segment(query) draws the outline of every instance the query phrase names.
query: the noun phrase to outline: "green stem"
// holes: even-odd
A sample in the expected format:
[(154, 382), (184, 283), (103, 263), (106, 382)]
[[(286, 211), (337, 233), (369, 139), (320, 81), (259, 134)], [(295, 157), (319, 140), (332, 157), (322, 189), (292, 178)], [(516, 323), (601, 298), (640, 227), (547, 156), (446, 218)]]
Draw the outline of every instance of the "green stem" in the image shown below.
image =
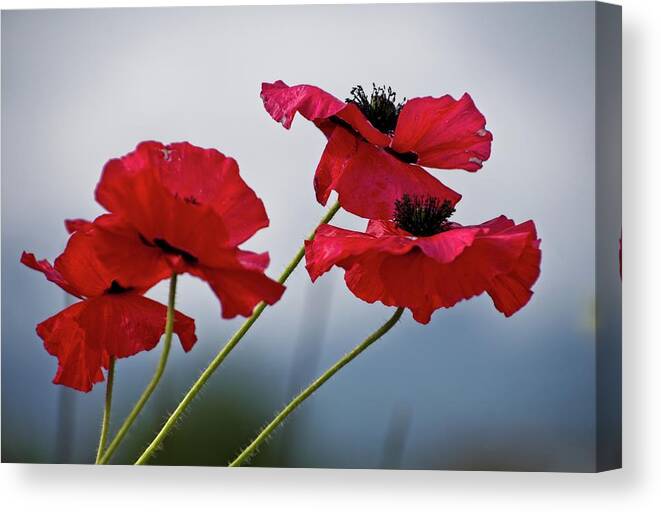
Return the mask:
[(107, 379), (105, 399), (104, 410), (100, 437), (97, 451), (96, 462), (97, 465), (103, 454), (105, 449), (109, 425), (110, 419), (111, 409), (114, 378), (115, 357), (110, 357), (107, 373)]
[(173, 274), (170, 280), (169, 294), (166, 319), (165, 336), (162, 352), (155, 372), (147, 386), (129, 414), (124, 421), (102, 457), (96, 463), (106, 465), (116, 450), (157, 386), (163, 374), (168, 358), (171, 346), (174, 325), (175, 307), (175, 302), (177, 279), (177, 274)]
[[(303, 244), (299, 249), (294, 257), (280, 275), (278, 281), (281, 285), (285, 282), (303, 258), (305, 254), (305, 245)], [(337, 202), (329, 208), (316, 227), (308, 236), (305, 240), (311, 241), (314, 237), (318, 228), (322, 225), (327, 224), (334, 216), (340, 208), (339, 202)], [(255, 310), (253, 316), (257, 315), (258, 319), (266, 305), (262, 302), (260, 311)], [(250, 317), (244, 324), (245, 325), (250, 321)]]
[(284, 420), (300, 405), (319, 388), (342, 368), (354, 359), (372, 344), (380, 338), (386, 333), (397, 323), (403, 312), (403, 308), (399, 307), (395, 312), (386, 322), (352, 350), (346, 354), (334, 364), (323, 374), (297, 396), (279, 413), (275, 417), (260, 433), (254, 440), (229, 466), (234, 467), (241, 466)]
[[(183, 412), (220, 365), (261, 315), (268, 304), (261, 302), (257, 306), (251, 316), (245, 321), (218, 353), (195, 382), (174, 411), (169, 417), (160, 431), (134, 464), (139, 465), (145, 464), (171, 430)], [(301, 261), (305, 253), (304, 244), (277, 279), (280, 284), (284, 283)], [(340, 208), (339, 203), (335, 203), (326, 213), (306, 240), (312, 240), (319, 226), (326, 224), (330, 221)]]

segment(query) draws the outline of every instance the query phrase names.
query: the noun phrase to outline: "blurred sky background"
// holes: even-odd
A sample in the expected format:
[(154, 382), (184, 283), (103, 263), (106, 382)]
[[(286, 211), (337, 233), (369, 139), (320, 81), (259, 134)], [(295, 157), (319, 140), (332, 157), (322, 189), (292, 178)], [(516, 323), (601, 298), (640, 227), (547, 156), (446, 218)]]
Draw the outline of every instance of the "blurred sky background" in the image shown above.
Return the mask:
[[(60, 310), (65, 304), (64, 292), (18, 262), (22, 249), (53, 260), (65, 245), (64, 218), (97, 216), (102, 211), (92, 196), (104, 162), (128, 152), (141, 140), (182, 141), (218, 149), (238, 160), (243, 177), (265, 201), (272, 224), (247, 243), (246, 248), (271, 252), (270, 275), (276, 277), (325, 210), (313, 200), (312, 176), (326, 140), (312, 124), (299, 117), (288, 132), (268, 116), (259, 97), (261, 81), (315, 84), (343, 99), (354, 85), (389, 84), (402, 97), (471, 93), (494, 135), (493, 155), (480, 172), (431, 171), (464, 196), (453, 219), (471, 225), (505, 214), (519, 222), (534, 218), (543, 245), (542, 272), (530, 305), (508, 320), (495, 310), (488, 295), (436, 312), (428, 326), (415, 323), (407, 311), (401, 324), (310, 398), (252, 462), (256, 465), (327, 467), (589, 471), (595, 466), (594, 216), (594, 4), (584, 3), (400, 5), (56, 10), (2, 12), (2, 458), (14, 462), (92, 462), (96, 450), (105, 384), (84, 395), (51, 384), (57, 361), (46, 353), (34, 331), (35, 324)], [(284, 299), (264, 315), (222, 366), (153, 462), (164, 464), (225, 464), (297, 390), (381, 324), (392, 312), (380, 304), (366, 305), (348, 293), (338, 268), (313, 285), (301, 265), (291, 278)], [(197, 320), (199, 344), (187, 355), (175, 344), (162, 383), (114, 462), (128, 463), (148, 443), (165, 416), (242, 320), (222, 321), (217, 300), (203, 282), (184, 275), (178, 288), (177, 307)], [(112, 428), (116, 428), (151, 377), (161, 348), (117, 362)], [(333, 224), (360, 229), (365, 221), (341, 212)], [(168, 283), (160, 283), (148, 295), (165, 302)], [(613, 276), (617, 276), (617, 228), (613, 238)]]

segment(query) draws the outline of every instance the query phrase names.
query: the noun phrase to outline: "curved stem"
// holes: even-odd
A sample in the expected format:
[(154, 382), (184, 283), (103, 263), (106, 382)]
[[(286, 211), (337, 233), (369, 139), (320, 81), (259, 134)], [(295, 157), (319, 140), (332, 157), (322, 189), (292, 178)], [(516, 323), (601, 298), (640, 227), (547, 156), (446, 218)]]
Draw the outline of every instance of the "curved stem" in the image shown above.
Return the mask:
[[(305, 255), (305, 245), (303, 244), (299, 249), (294, 257), (283, 271), (279, 277), (278, 282), (283, 285)], [(308, 236), (305, 240), (310, 241), (314, 238), (317, 230), (320, 226), (328, 223), (334, 216), (340, 208), (339, 202), (335, 202), (327, 211), (313, 231)], [(254, 316), (257, 311), (256, 309), (252, 316)], [(250, 319), (250, 318), (246, 321), (246, 325)], [(257, 316), (261, 315), (261, 311)], [(265, 305), (262, 308), (263, 311)]]
[(236, 467), (241, 466), (284, 420), (300, 405), (319, 388), (342, 368), (354, 359), (372, 344), (380, 338), (386, 333), (397, 323), (403, 312), (403, 308), (399, 307), (395, 312), (386, 322), (352, 350), (340, 359), (334, 364), (323, 374), (289, 403), (260, 433), (254, 440), (235, 460), (230, 463), (229, 467)]
[[(176, 423), (178, 419), (215, 371), (261, 315), (268, 304), (261, 302), (257, 306), (251, 316), (247, 319), (222, 348), (195, 382), (174, 411), (169, 417), (160, 431), (134, 464), (139, 465), (145, 464)], [(305, 248), (303, 244), (279, 277), (278, 282), (282, 285), (288, 278), (301, 261), (305, 253)], [(337, 201), (326, 213), (306, 240), (312, 240), (320, 226), (329, 222), (341, 207)]]
[(102, 464), (106, 464), (114, 453), (157, 386), (165, 369), (171, 346), (174, 324), (175, 302), (177, 278), (177, 274), (173, 274), (170, 280), (169, 294), (166, 318), (165, 335), (162, 352), (155, 372), (147, 386), (129, 414), (121, 425), (104, 454), (97, 463)]
[(114, 378), (115, 357), (110, 357), (107, 373), (107, 379), (105, 399), (103, 418), (99, 442), (95, 464), (98, 464), (105, 450), (108, 430), (109, 426), (111, 409)]

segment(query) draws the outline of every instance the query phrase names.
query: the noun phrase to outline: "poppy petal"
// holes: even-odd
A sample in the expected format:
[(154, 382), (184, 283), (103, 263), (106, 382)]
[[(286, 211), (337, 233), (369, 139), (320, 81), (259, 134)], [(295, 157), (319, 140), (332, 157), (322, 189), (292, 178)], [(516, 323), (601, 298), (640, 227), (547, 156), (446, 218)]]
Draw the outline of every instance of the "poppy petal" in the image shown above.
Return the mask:
[[(187, 143), (165, 145), (154, 142), (145, 142), (138, 145), (135, 151), (119, 159), (113, 159), (106, 164), (96, 192), (97, 200), (109, 211), (120, 216), (148, 240), (165, 240), (171, 246), (193, 255), (201, 260), (213, 256), (215, 252), (244, 241), (269, 223), (263, 204), (241, 178), (235, 161), (214, 150), (198, 148)], [(204, 225), (204, 230), (193, 228)]]
[(427, 323), (436, 309), (451, 307), (460, 301), (488, 292), (491, 296), (497, 309), (508, 317), (525, 305), (532, 294), (530, 289), (538, 277), (541, 254), (534, 226), (531, 221), (518, 225), (502, 216), (478, 226), (457, 227), (434, 236), (419, 238), (401, 235), (399, 230), (381, 221), (370, 221), (369, 233), (360, 233), (331, 226), (321, 226), (313, 241), (306, 242), (306, 267), (313, 281), (336, 264), (345, 270), (345, 282), (354, 295), (370, 303), (379, 301), (387, 305), (410, 308), (416, 321)]
[(241, 177), (237, 161), (214, 149), (199, 148), (186, 142), (169, 144), (165, 148), (168, 156), (164, 161), (160, 178), (164, 186), (176, 197), (182, 197), (185, 201), (210, 206), (220, 217), (228, 230), (228, 245), (238, 245), (250, 238), (257, 231), (268, 226), (269, 222), (263, 202)]
[(90, 228), (92, 224), (91, 222), (84, 219), (65, 219), (65, 227), (68, 233), (72, 234), (77, 231), (83, 231)]
[(173, 331), (177, 336), (184, 351), (189, 352), (193, 347), (197, 341), (197, 337), (195, 333), (196, 328), (194, 319), (176, 310), (175, 311), (174, 322), (173, 327)]
[(115, 284), (123, 288), (144, 292), (172, 273), (160, 250), (150, 247), (141, 241), (137, 232), (129, 225), (122, 221), (119, 217), (107, 214), (95, 219), (94, 223), (89, 223), (82, 229), (77, 230), (71, 236), (63, 253), (55, 261), (55, 267), (67, 281), (73, 285), (85, 297), (95, 297), (105, 293)]
[(418, 157), (418, 165), (442, 169), (464, 169), (468, 171), (477, 171), (490, 156), (493, 135), (485, 129), (486, 120), (476, 107), (469, 94), (464, 94), (458, 101), (447, 95), (439, 98), (427, 97), (411, 99), (405, 103), (399, 116), (391, 147), (398, 153), (415, 153)]
[(371, 252), (355, 262), (342, 262), (338, 265), (346, 269), (345, 282), (354, 295), (369, 303), (379, 301), (388, 306), (400, 306), (409, 308), (412, 312), (414, 319), (423, 324), (430, 322), (432, 312), (441, 307), (449, 307), (458, 301), (439, 296), (439, 285), (438, 266), (418, 251), (413, 251), (400, 255), (378, 252)]
[(400, 236), (410, 236), (410, 234), (396, 226), (395, 222), (376, 219), (370, 219), (366, 229), (366, 234), (372, 235), (378, 237), (389, 235)]
[[(82, 233), (78, 232), (71, 238), (76, 237), (77, 243), (69, 243), (72, 247), (57, 261), (61, 265), (67, 265), (72, 272), (83, 273), (90, 269), (89, 263), (83, 268), (77, 262), (85, 258), (89, 259), (94, 258), (98, 261), (97, 266), (101, 267), (97, 274), (107, 275), (106, 280), (110, 280), (106, 286), (110, 286), (113, 280), (123, 287), (144, 292), (162, 280), (168, 278), (173, 272), (172, 266), (161, 250), (142, 238), (134, 228), (117, 215), (106, 214), (96, 218), (91, 228)], [(74, 248), (85, 255), (74, 259), (70, 253)]]
[(37, 325), (37, 333), (42, 340), (47, 351), (58, 359), (58, 368), (52, 383), (64, 385), (83, 392), (89, 392), (95, 383), (104, 381), (102, 370), (104, 356), (103, 349), (95, 337), (87, 338), (85, 333), (76, 320), (81, 311), (85, 308), (85, 300), (72, 305)]
[(386, 147), (389, 146), (392, 140), (390, 136), (382, 132), (375, 128), (358, 107), (352, 103), (347, 103), (344, 109), (339, 112), (336, 117), (347, 124), (361, 136), (369, 142), (378, 146)]
[[(121, 217), (147, 239), (151, 241), (158, 239), (165, 240), (171, 245), (191, 253), (202, 250), (204, 246), (216, 248), (225, 247), (228, 237), (226, 226), (208, 205), (197, 204), (196, 199), (187, 200), (184, 196), (176, 197), (161, 183), (159, 176), (163, 173), (165, 155), (168, 154), (166, 146), (156, 142), (143, 142), (137, 146), (136, 150), (121, 158), (110, 160), (105, 166), (99, 183), (96, 190), (97, 201), (109, 211)], [(195, 226), (205, 226), (204, 234), (207, 242), (200, 241), (200, 230), (191, 228)]]
[(449, 200), (454, 206), (462, 196), (444, 185), (419, 166), (405, 163), (383, 150), (358, 138), (349, 131), (338, 126), (332, 133), (316, 170), (314, 181), (317, 200), (325, 205), (332, 189), (338, 193), (338, 200), (344, 209), (359, 216), (372, 219), (389, 219), (393, 218), (395, 201), (407, 194), (413, 196), (436, 196), (440, 201)]
[(376, 237), (368, 234), (340, 228), (325, 223), (317, 229), (314, 240), (305, 240), (306, 268), (313, 282), (324, 273), (328, 271), (335, 265), (342, 266), (342, 262), (350, 261), (352, 264), (354, 258), (358, 259), (367, 253), (374, 252), (389, 253), (395, 255), (402, 255), (412, 250), (415, 245), (414, 241), (405, 237), (397, 236)]
[[(94, 338), (110, 356), (121, 358), (129, 357), (143, 351), (150, 350), (156, 346), (165, 331), (167, 306), (135, 293), (121, 293), (115, 295), (111, 294), (88, 300), (76, 319), (89, 338)], [(174, 331), (178, 336), (184, 350), (189, 351), (196, 341), (194, 320), (178, 312), (175, 315)]]
[(281, 297), (285, 290), (284, 286), (266, 276), (261, 269), (255, 267), (255, 262), (251, 261), (244, 266), (232, 268), (215, 268), (200, 266), (190, 269), (190, 273), (208, 282), (213, 291), (221, 303), (222, 317), (228, 319), (233, 318), (238, 315), (249, 317), (257, 304), (263, 301), (270, 305), (276, 303)]
[[(107, 367), (109, 357), (124, 358), (154, 348), (165, 331), (167, 308), (161, 304), (135, 293), (122, 293), (105, 295), (76, 303), (38, 325), (37, 332), (44, 342), (47, 351), (58, 358), (58, 369), (53, 382), (86, 392), (90, 391), (95, 383), (103, 381), (102, 367)], [(174, 329), (185, 351), (189, 351), (196, 341), (194, 320), (176, 310)]]
[(299, 113), (308, 120), (314, 122), (328, 137), (332, 131), (333, 116), (345, 123), (371, 143), (383, 146), (389, 145), (391, 140), (389, 136), (381, 132), (372, 125), (359, 108), (355, 104), (342, 101), (330, 94), (315, 86), (305, 85), (289, 86), (280, 80), (273, 83), (262, 83), (261, 97), (266, 110), (274, 120), (282, 124), (286, 129), (290, 128), (295, 114)]
[(42, 272), (47, 279), (48, 280), (56, 284), (66, 292), (79, 298), (82, 296), (82, 292), (63, 277), (59, 271), (54, 268), (47, 260), (37, 260), (34, 254), (23, 251), (20, 262), (32, 269)]
[(480, 227), (461, 227), (437, 234), (429, 237), (419, 238), (416, 244), (428, 256), (441, 263), (449, 263), (455, 260), (466, 248), (471, 246), (482, 230)]
[(317, 87), (309, 85), (297, 85), (291, 87), (279, 80), (273, 83), (262, 82), (261, 97), (265, 109), (274, 120), (282, 124), (286, 129), (290, 128), (295, 114), (299, 113), (308, 120), (313, 121), (328, 119), (344, 108), (346, 103)]
[(531, 288), (538, 278), (540, 274), (541, 257), (540, 242), (537, 238), (534, 223), (529, 221), (517, 227), (518, 230), (527, 231), (527, 243), (516, 262), (509, 272), (497, 275), (493, 280), (491, 285), (487, 290), (493, 301), (496, 308), (508, 317), (520, 309), (528, 303), (533, 294)]

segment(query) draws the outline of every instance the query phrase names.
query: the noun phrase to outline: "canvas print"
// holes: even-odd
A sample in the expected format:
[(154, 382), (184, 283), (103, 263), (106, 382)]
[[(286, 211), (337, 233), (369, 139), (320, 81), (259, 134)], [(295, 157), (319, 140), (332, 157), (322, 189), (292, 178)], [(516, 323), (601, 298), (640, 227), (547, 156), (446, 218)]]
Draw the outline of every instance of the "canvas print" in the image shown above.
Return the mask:
[(2, 462), (51, 463), (593, 472), (621, 466), (621, 8), (594, 2), (547, 2), (3, 11), (2, 16)]

